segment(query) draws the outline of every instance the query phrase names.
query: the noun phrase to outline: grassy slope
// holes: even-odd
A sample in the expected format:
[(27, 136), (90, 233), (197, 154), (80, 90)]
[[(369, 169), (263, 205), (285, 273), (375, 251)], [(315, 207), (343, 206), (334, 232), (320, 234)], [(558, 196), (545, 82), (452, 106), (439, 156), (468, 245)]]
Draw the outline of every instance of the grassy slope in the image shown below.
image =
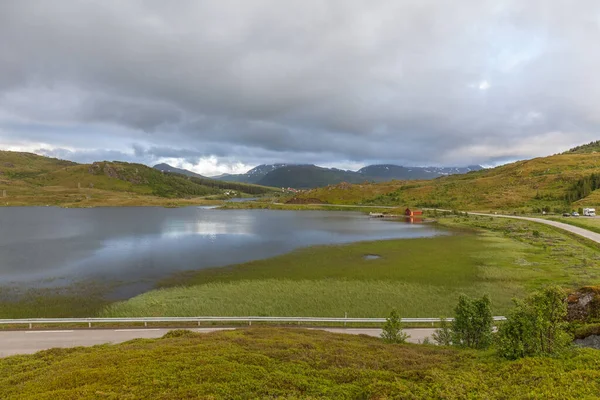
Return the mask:
[[(104, 312), (104, 316), (265, 315), (292, 316), (343, 316), (346, 311), (352, 317), (382, 317), (395, 307), (404, 317), (434, 317), (450, 315), (459, 293), (478, 295), (486, 293), (491, 296), (495, 314), (502, 314), (510, 307), (512, 298), (550, 283), (556, 283), (571, 288), (600, 283), (600, 258), (597, 247), (577, 240), (552, 228), (523, 221), (473, 217), (464, 219), (442, 218), (442, 224), (459, 228), (470, 227), (482, 230), (478, 233), (422, 239), (381, 241), (303, 249), (281, 256), (226, 268), (217, 268), (188, 273), (164, 282), (166, 288), (149, 292), (124, 302), (111, 305)], [(380, 260), (363, 260), (363, 254), (380, 254)]]
[(419, 345), (388, 345), (376, 338), (334, 334), (317, 331), (270, 329), (263, 328), (204, 334), (181, 333), (181, 337), (168, 337), (153, 340), (141, 339), (118, 345), (106, 345), (89, 348), (53, 349), (32, 355), (11, 357), (0, 360), (0, 397), (4, 399), (159, 398), (163, 399), (206, 398), (248, 399), (261, 398), (326, 398), (331, 399), (382, 398), (447, 399), (478, 398), (594, 398), (600, 391), (600, 358), (597, 350), (580, 350), (570, 358), (532, 358), (516, 361), (502, 361), (487, 353)]
[(487, 170), (473, 172), (463, 175), (454, 175), (429, 181), (399, 181), (381, 184), (341, 185), (317, 189), (306, 193), (301, 196), (318, 198), (333, 204), (378, 204), (424, 206), (470, 210), (511, 210), (526, 207), (565, 207), (564, 196), (566, 192), (576, 180), (595, 172), (600, 172), (600, 155), (592, 153), (564, 154), (518, 162)]
[[(209, 196), (219, 195), (224, 189), (213, 185), (227, 185), (227, 183), (209, 180), (196, 181), (176, 174), (164, 174), (159, 171), (140, 164), (133, 164), (117, 162), (102, 162), (91, 165), (82, 165), (32, 154), (0, 151), (0, 190), (6, 190), (7, 197), (0, 199), (4, 205), (53, 205), (76, 206), (117, 205), (181, 205), (202, 203)], [(252, 192), (273, 190), (269, 188), (261, 188), (255, 185), (236, 185), (236, 190)]]

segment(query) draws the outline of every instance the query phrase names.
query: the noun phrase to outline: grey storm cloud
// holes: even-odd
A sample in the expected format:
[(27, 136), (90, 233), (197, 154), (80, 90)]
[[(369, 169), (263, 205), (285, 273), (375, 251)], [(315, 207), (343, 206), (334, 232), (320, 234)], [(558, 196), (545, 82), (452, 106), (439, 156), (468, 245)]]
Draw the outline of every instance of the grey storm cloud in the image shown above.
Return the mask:
[(369, 0), (296, 0), (144, 1), (97, 0), (79, 1), (8, 0), (0, 2), (0, 143), (45, 145), (46, 151), (80, 160), (103, 155), (144, 162), (170, 158), (192, 161), (213, 155), (229, 162), (253, 163), (283, 161), (326, 163), (344, 162), (392, 162), (417, 165), (486, 163), (553, 153), (596, 138), (600, 122), (600, 81), (595, 77), (600, 69), (600, 3), (596, 0), (504, 0)]

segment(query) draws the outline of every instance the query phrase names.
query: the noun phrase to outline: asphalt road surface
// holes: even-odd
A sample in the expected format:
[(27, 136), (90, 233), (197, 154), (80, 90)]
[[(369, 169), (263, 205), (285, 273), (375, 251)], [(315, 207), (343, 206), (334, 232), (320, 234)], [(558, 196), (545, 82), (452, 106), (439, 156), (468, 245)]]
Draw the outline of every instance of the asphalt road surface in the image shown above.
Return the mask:
[[(470, 215), (474, 215), (495, 217), (517, 219), (525, 220), (544, 224), (559, 228), (566, 231), (570, 232), (588, 239), (600, 244), (600, 234), (578, 227), (564, 223), (545, 219), (530, 217), (525, 217), (505, 215), (501, 215), (478, 213), (469, 213)], [(581, 218), (589, 218), (587, 217), (578, 217)]]
[[(0, 332), (0, 358), (18, 354), (30, 354), (44, 349), (84, 346), (91, 346), (109, 343), (119, 343), (138, 338), (159, 338), (166, 334), (170, 329), (157, 328), (153, 329), (141, 329), (111, 329), (47, 330), (15, 331)], [(320, 330), (336, 333), (353, 334), (362, 334), (377, 337), (381, 335), (381, 329), (337, 328), (324, 328)], [(433, 333), (435, 329), (405, 329), (410, 336), (409, 342), (417, 343)], [(190, 331), (205, 333), (223, 330), (229, 330), (235, 328), (195, 328)], [(321, 329), (319, 328), (306, 328), (310, 329)]]

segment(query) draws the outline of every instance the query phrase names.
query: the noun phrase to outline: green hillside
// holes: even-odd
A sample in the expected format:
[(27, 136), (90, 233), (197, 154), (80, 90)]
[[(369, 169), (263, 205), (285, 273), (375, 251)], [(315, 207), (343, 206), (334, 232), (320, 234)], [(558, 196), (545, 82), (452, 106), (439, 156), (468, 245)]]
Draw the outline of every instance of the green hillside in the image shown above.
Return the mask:
[(36, 176), (40, 174), (55, 171), (59, 169), (77, 165), (76, 163), (54, 158), (44, 157), (31, 153), (4, 151), (0, 151), (0, 179), (21, 179)]
[(600, 174), (600, 154), (586, 153), (568, 153), (507, 164), (496, 168), (445, 177), (427, 181), (401, 181), (378, 184), (338, 185), (313, 190), (300, 196), (314, 198), (334, 204), (359, 204), (388, 205), (451, 208), (486, 211), (493, 210), (538, 209), (549, 208), (553, 210), (569, 209), (582, 204), (599, 205), (600, 196), (595, 191), (593, 174)]
[(6, 205), (55, 205), (78, 206), (113, 205), (171, 205), (195, 203), (210, 196), (235, 195), (245, 194), (254, 195), (266, 193), (275, 189), (260, 186), (216, 181), (208, 178), (195, 178), (173, 173), (163, 172), (144, 165), (121, 162), (96, 162), (92, 164), (81, 164), (25, 153), (0, 151), (0, 201)]

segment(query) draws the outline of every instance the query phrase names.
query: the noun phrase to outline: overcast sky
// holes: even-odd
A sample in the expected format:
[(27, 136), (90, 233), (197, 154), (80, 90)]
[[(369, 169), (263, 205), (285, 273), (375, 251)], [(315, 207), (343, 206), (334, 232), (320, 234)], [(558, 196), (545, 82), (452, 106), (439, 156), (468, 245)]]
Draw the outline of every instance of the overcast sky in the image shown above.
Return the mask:
[(152, 164), (164, 161), (209, 175), (243, 171), (258, 164), (280, 162), (310, 163), (354, 169), (370, 163), (459, 166), (476, 163), (487, 165), (556, 153), (600, 137), (600, 1), (596, 0), (363, 0), (181, 0), (173, 1), (96, 0), (0, 0), (0, 148), (31, 151), (82, 162), (98, 160), (123, 160)]

